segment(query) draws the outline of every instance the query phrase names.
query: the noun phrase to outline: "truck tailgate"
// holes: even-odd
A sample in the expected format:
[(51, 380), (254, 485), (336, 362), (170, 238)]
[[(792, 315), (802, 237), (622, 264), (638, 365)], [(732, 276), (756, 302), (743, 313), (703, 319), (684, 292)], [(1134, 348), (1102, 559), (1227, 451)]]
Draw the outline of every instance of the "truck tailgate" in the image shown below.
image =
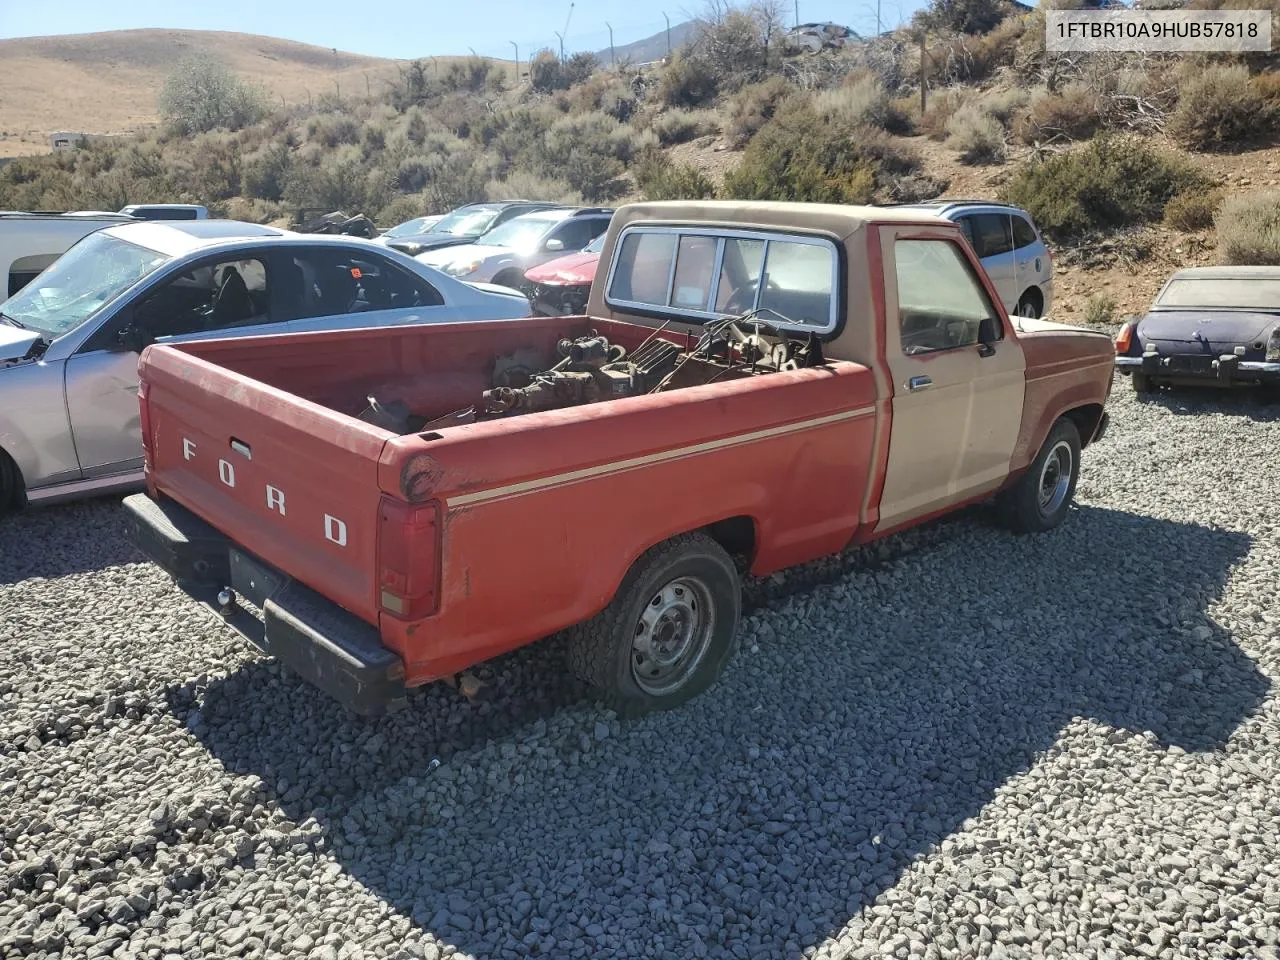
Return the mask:
[(156, 493), (173, 498), (256, 556), (331, 599), (369, 623), (377, 623), (375, 587), (379, 456), (390, 434), (169, 346), (148, 347), (139, 364), (149, 479)]

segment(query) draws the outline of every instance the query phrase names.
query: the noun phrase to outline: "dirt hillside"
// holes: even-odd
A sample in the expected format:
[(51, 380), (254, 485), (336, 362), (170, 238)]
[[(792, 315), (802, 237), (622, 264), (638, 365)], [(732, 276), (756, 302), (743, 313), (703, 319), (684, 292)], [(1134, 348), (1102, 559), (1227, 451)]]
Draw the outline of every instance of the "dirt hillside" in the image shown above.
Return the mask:
[(195, 51), (219, 57), (244, 79), (264, 85), (274, 99), (296, 104), (325, 91), (333, 94), (336, 82), (343, 91), (365, 93), (397, 75), (401, 61), (352, 54), (276, 38), (228, 32), (153, 29), (0, 40), (0, 157), (48, 153), (48, 134), (59, 130), (117, 134), (157, 121), (156, 97), (174, 62)]

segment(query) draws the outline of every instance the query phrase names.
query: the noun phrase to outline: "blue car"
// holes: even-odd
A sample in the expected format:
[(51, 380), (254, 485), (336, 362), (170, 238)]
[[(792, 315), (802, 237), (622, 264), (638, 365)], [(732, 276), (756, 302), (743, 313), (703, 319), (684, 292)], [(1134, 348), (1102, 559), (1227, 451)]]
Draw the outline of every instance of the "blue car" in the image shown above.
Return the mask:
[(1136, 393), (1148, 393), (1165, 386), (1204, 384), (1227, 387), (1280, 384), (1280, 266), (1222, 266), (1184, 269), (1173, 274), (1156, 297), (1149, 311), (1137, 321), (1125, 323), (1116, 336), (1116, 368), (1130, 378)]

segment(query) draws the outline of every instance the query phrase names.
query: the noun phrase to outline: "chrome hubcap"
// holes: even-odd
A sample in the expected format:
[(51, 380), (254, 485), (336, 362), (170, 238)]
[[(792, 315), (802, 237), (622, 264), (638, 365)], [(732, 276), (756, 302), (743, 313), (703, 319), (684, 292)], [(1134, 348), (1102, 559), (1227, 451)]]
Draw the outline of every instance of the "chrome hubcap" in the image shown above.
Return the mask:
[(680, 688), (697, 668), (708, 647), (714, 625), (714, 614), (708, 588), (698, 578), (686, 577), (673, 580), (661, 588), (644, 607), (636, 624), (633, 638), (631, 664), (633, 678), (643, 691), (654, 696), (663, 696)]
[(1043, 465), (1039, 482), (1039, 508), (1042, 514), (1047, 516), (1057, 511), (1066, 499), (1071, 482), (1073, 463), (1073, 455), (1070, 445), (1064, 441), (1059, 441), (1051, 450)]
[(1036, 312), (1034, 306), (1028, 302), (1027, 303), (1023, 303), (1019, 312), (1022, 317), (1032, 319), (1036, 318)]

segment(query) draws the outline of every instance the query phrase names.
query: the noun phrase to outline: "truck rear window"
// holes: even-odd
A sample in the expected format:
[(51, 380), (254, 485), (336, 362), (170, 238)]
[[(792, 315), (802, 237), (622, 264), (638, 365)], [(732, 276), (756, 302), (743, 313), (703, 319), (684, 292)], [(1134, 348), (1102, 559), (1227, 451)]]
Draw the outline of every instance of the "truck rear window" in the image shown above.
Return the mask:
[(695, 228), (639, 227), (626, 229), (618, 243), (607, 289), (607, 302), (614, 307), (675, 314), (685, 318), (703, 320), (753, 313), (770, 322), (825, 332), (835, 328), (838, 264), (834, 244), (822, 238)]

